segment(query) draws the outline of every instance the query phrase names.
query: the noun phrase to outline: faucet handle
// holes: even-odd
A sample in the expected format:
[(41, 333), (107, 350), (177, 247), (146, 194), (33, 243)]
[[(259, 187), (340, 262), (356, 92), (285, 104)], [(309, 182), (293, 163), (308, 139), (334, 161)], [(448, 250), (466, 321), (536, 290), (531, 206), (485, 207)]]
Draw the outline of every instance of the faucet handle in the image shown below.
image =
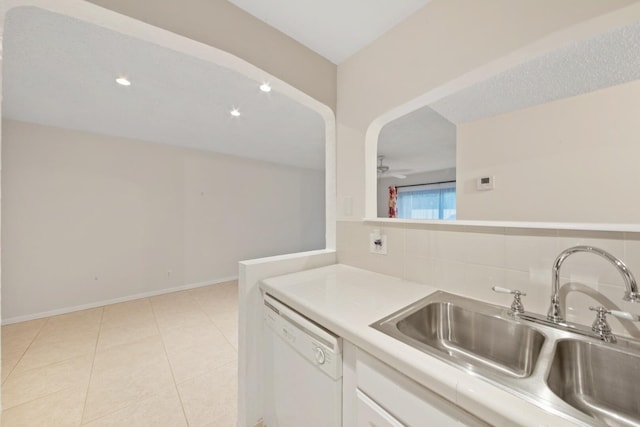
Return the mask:
[(610, 310), (602, 306), (597, 307), (589, 307), (590, 310), (598, 312), (592, 326), (592, 330), (598, 334), (603, 341), (615, 343), (616, 340), (606, 319), (606, 315), (609, 314), (624, 319), (634, 321), (640, 321), (640, 316), (627, 312), (616, 310)]
[(615, 338), (607, 321), (606, 315), (612, 313), (611, 311), (602, 306), (595, 307), (591, 306), (589, 310), (597, 312), (596, 317), (592, 325), (592, 331), (597, 333), (601, 339), (607, 342), (615, 342)]
[(524, 293), (519, 290), (514, 290), (502, 287), (496, 286), (492, 286), (492, 290), (498, 293), (512, 294), (515, 295), (519, 294), (521, 296), (526, 296), (526, 293)]
[(604, 307), (589, 307), (590, 310), (598, 312), (598, 316), (601, 313), (610, 314), (616, 317), (632, 321), (640, 322), (640, 316), (628, 312), (616, 310), (609, 310)]
[(511, 303), (510, 312), (512, 314), (523, 314), (525, 311), (521, 299), (522, 296), (526, 296), (526, 293), (524, 293), (519, 290), (514, 290), (497, 286), (493, 286), (492, 288), (493, 292), (510, 294), (514, 295), (514, 299), (512, 305)]

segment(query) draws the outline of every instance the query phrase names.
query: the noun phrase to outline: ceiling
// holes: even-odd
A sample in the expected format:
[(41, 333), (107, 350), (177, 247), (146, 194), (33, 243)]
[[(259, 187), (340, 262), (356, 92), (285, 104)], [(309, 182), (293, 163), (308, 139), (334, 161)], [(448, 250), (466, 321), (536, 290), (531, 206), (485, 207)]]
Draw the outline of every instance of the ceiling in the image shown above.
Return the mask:
[(640, 24), (635, 24), (604, 33), (596, 37), (576, 43), (530, 60), (488, 79), (431, 104), (431, 108), (441, 114), (450, 121), (457, 124), (473, 121), (561, 99), (640, 79)]
[(430, 0), (266, 0), (228, 0), (232, 3), (254, 16), (277, 29), (338, 65), (369, 44), (420, 8), (427, 4)]
[[(31, 7), (11, 9), (5, 23), (3, 62), (3, 116), (7, 118), (84, 131), (198, 149), (318, 170), (324, 169), (324, 122), (319, 114), (281, 94), (260, 92), (260, 83), (224, 67), (78, 20)], [(639, 79), (640, 73), (640, 25), (631, 25), (538, 57), (389, 123), (381, 130), (379, 146), (392, 170), (403, 169), (415, 173), (455, 166), (455, 125)], [(380, 1), (364, 0), (338, 1), (272, 0), (268, 9), (264, 0), (229, 0), (338, 63), (372, 41), (429, 0)], [(121, 87), (113, 81), (120, 75), (127, 75), (134, 83), (129, 87)], [(229, 113), (235, 106), (243, 114), (235, 119)]]
[[(396, 171), (401, 174), (415, 173), (453, 168), (456, 166), (456, 126), (441, 115), (427, 106), (414, 111), (391, 122), (383, 127), (379, 135), (378, 155), (384, 155), (383, 164), (391, 166), (388, 175)], [(421, 149), (425, 146), (429, 149)]]
[(426, 172), (455, 166), (455, 125), (469, 122), (557, 100), (640, 79), (640, 23), (614, 30), (531, 59), (519, 65), (435, 102), (391, 122), (382, 128), (379, 139), (379, 153), (386, 156), (386, 163), (392, 170), (407, 169), (404, 174)]
[[(5, 24), (3, 51), (3, 90), (2, 111), (5, 118), (94, 133), (203, 150), (317, 170), (324, 169), (324, 122), (319, 114), (281, 94), (260, 92), (260, 83), (221, 66), (73, 18), (32, 7), (10, 9)], [(426, 4), (430, 0), (348, 0), (275, 0), (270, 2), (246, 0), (230, 1), (336, 63), (340, 63)], [(133, 83), (128, 88), (116, 85), (115, 78), (126, 75)], [(242, 115), (236, 118), (229, 115), (231, 108), (238, 108)], [(399, 129), (399, 135), (408, 133)]]
[[(2, 111), (5, 118), (144, 141), (168, 144), (318, 170), (324, 170), (325, 122), (318, 113), (274, 91), (266, 93), (259, 90), (260, 83), (227, 68), (72, 18), (31, 7), (11, 9), (5, 23), (3, 58), (3, 88)], [(119, 86), (114, 80), (120, 75), (126, 75), (133, 84), (128, 87)], [(231, 117), (230, 110), (235, 107), (241, 111), (241, 117)]]

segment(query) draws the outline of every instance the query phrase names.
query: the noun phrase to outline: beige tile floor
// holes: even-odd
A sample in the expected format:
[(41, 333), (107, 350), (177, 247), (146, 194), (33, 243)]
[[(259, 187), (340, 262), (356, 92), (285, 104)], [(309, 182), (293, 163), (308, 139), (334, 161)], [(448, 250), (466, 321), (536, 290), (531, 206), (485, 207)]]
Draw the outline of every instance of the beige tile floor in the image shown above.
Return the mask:
[(131, 301), (2, 327), (2, 427), (21, 426), (219, 426), (236, 426), (237, 362), (237, 281)]

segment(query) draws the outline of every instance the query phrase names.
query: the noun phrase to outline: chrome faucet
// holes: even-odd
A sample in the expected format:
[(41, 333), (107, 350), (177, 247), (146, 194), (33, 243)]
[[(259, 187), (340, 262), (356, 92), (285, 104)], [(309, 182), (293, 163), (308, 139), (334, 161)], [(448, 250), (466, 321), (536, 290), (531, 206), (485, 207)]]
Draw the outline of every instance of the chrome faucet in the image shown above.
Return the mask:
[(623, 299), (629, 301), (640, 303), (640, 296), (634, 276), (624, 263), (619, 259), (604, 250), (590, 246), (576, 246), (563, 250), (556, 259), (553, 265), (553, 288), (550, 307), (546, 318), (553, 323), (560, 323), (564, 322), (563, 314), (560, 308), (560, 302), (559, 293), (560, 287), (559, 283), (560, 279), (560, 269), (565, 259), (576, 252), (586, 252), (598, 254), (612, 263), (621, 274), (625, 282), (626, 290)]

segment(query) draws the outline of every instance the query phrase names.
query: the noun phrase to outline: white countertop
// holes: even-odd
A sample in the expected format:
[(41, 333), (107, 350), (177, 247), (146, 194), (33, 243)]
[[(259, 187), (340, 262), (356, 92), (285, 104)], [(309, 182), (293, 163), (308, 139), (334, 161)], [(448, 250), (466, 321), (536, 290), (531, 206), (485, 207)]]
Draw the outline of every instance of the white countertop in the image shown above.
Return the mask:
[(370, 327), (372, 323), (438, 290), (434, 287), (339, 264), (263, 280), (262, 289), (304, 315), (376, 357), (419, 383), (462, 407), (493, 425), (558, 426), (574, 425), (567, 420), (551, 414), (527, 401), (461, 369), (443, 362)]

